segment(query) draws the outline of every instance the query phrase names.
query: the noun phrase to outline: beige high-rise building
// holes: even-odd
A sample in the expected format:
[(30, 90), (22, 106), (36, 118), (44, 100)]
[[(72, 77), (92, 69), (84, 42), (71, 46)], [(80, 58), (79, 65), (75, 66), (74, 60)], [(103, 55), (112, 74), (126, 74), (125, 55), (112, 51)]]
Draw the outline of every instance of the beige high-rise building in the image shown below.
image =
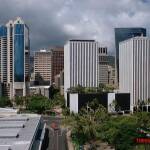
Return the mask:
[(100, 48), (99, 46), (98, 53), (99, 58), (98, 61), (99, 61), (98, 65), (99, 69), (98, 67), (99, 71), (98, 69), (99, 73), (98, 76), (99, 84), (102, 84), (100, 83), (112, 86), (115, 86), (115, 69), (112, 62), (111, 62), (113, 57), (108, 55), (107, 48), (108, 47), (105, 47), (101, 46)]
[(39, 80), (39, 78), (40, 78), (45, 81), (49, 81), (51, 85), (52, 74), (52, 70), (51, 72), (52, 66), (52, 51), (45, 50), (41, 50), (37, 52), (35, 52), (34, 61), (34, 68), (35, 80)]
[(98, 73), (99, 77), (98, 75), (99, 85), (100, 83), (104, 84), (108, 84), (109, 82), (108, 66), (108, 60), (107, 47), (99, 47), (98, 50), (98, 54), (99, 60), (98, 58), (99, 62), (98, 65), (99, 69), (98, 67), (99, 71), (99, 75)]

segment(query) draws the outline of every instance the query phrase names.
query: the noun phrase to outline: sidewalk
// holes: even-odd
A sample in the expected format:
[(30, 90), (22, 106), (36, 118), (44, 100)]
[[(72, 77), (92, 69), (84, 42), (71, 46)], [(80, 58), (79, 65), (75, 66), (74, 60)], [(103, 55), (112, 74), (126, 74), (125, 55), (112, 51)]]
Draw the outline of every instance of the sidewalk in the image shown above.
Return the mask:
[(75, 150), (75, 149), (70, 136), (71, 134), (71, 130), (67, 131), (66, 137), (67, 141), (68, 150)]

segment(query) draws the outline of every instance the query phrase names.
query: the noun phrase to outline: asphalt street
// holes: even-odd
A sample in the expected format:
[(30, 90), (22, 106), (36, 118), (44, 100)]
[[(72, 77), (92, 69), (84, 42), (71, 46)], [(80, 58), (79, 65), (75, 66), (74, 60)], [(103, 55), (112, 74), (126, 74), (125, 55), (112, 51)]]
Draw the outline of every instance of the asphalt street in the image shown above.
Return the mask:
[[(60, 126), (61, 122), (61, 118), (57, 117), (51, 117), (43, 116), (43, 119), (46, 124), (47, 124), (48, 134), (48, 146), (46, 150), (67, 150), (66, 132), (66, 130), (61, 128)], [(55, 123), (57, 127), (58, 128), (54, 129), (51, 127), (51, 123), (52, 124)]]

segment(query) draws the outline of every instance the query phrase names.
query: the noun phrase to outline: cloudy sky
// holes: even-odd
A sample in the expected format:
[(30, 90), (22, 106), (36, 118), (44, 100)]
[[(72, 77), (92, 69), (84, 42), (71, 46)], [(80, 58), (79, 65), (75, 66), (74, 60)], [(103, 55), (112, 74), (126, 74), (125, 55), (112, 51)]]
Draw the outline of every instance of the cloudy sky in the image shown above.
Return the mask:
[(83, 38), (94, 39), (98, 41), (102, 44), (108, 46), (109, 51), (113, 53), (114, 49), (114, 27), (146, 27), (149, 35), (150, 27), (150, 0), (0, 0), (0, 24), (4, 24), (10, 19), (14, 19), (18, 16), (22, 17), (26, 23), (30, 28), (31, 49), (32, 51), (56, 45), (63, 46), (68, 39)]

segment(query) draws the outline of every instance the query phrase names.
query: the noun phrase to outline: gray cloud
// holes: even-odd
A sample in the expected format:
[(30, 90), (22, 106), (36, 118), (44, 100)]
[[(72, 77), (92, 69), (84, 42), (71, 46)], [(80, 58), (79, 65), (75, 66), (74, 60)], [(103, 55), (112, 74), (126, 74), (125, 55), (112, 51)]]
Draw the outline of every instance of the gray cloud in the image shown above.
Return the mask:
[(61, 0), (30, 0), (0, 0), (0, 24), (6, 23), (9, 19), (13, 19), (18, 16), (22, 17), (30, 28), (30, 32), (31, 46), (32, 51), (37, 50), (41, 48), (56, 45), (64, 45), (66, 41), (72, 38), (88, 38), (95, 39), (104, 45), (108, 46), (110, 52), (114, 51), (114, 27), (146, 27), (149, 32), (150, 20), (150, 0), (104, 0)]

